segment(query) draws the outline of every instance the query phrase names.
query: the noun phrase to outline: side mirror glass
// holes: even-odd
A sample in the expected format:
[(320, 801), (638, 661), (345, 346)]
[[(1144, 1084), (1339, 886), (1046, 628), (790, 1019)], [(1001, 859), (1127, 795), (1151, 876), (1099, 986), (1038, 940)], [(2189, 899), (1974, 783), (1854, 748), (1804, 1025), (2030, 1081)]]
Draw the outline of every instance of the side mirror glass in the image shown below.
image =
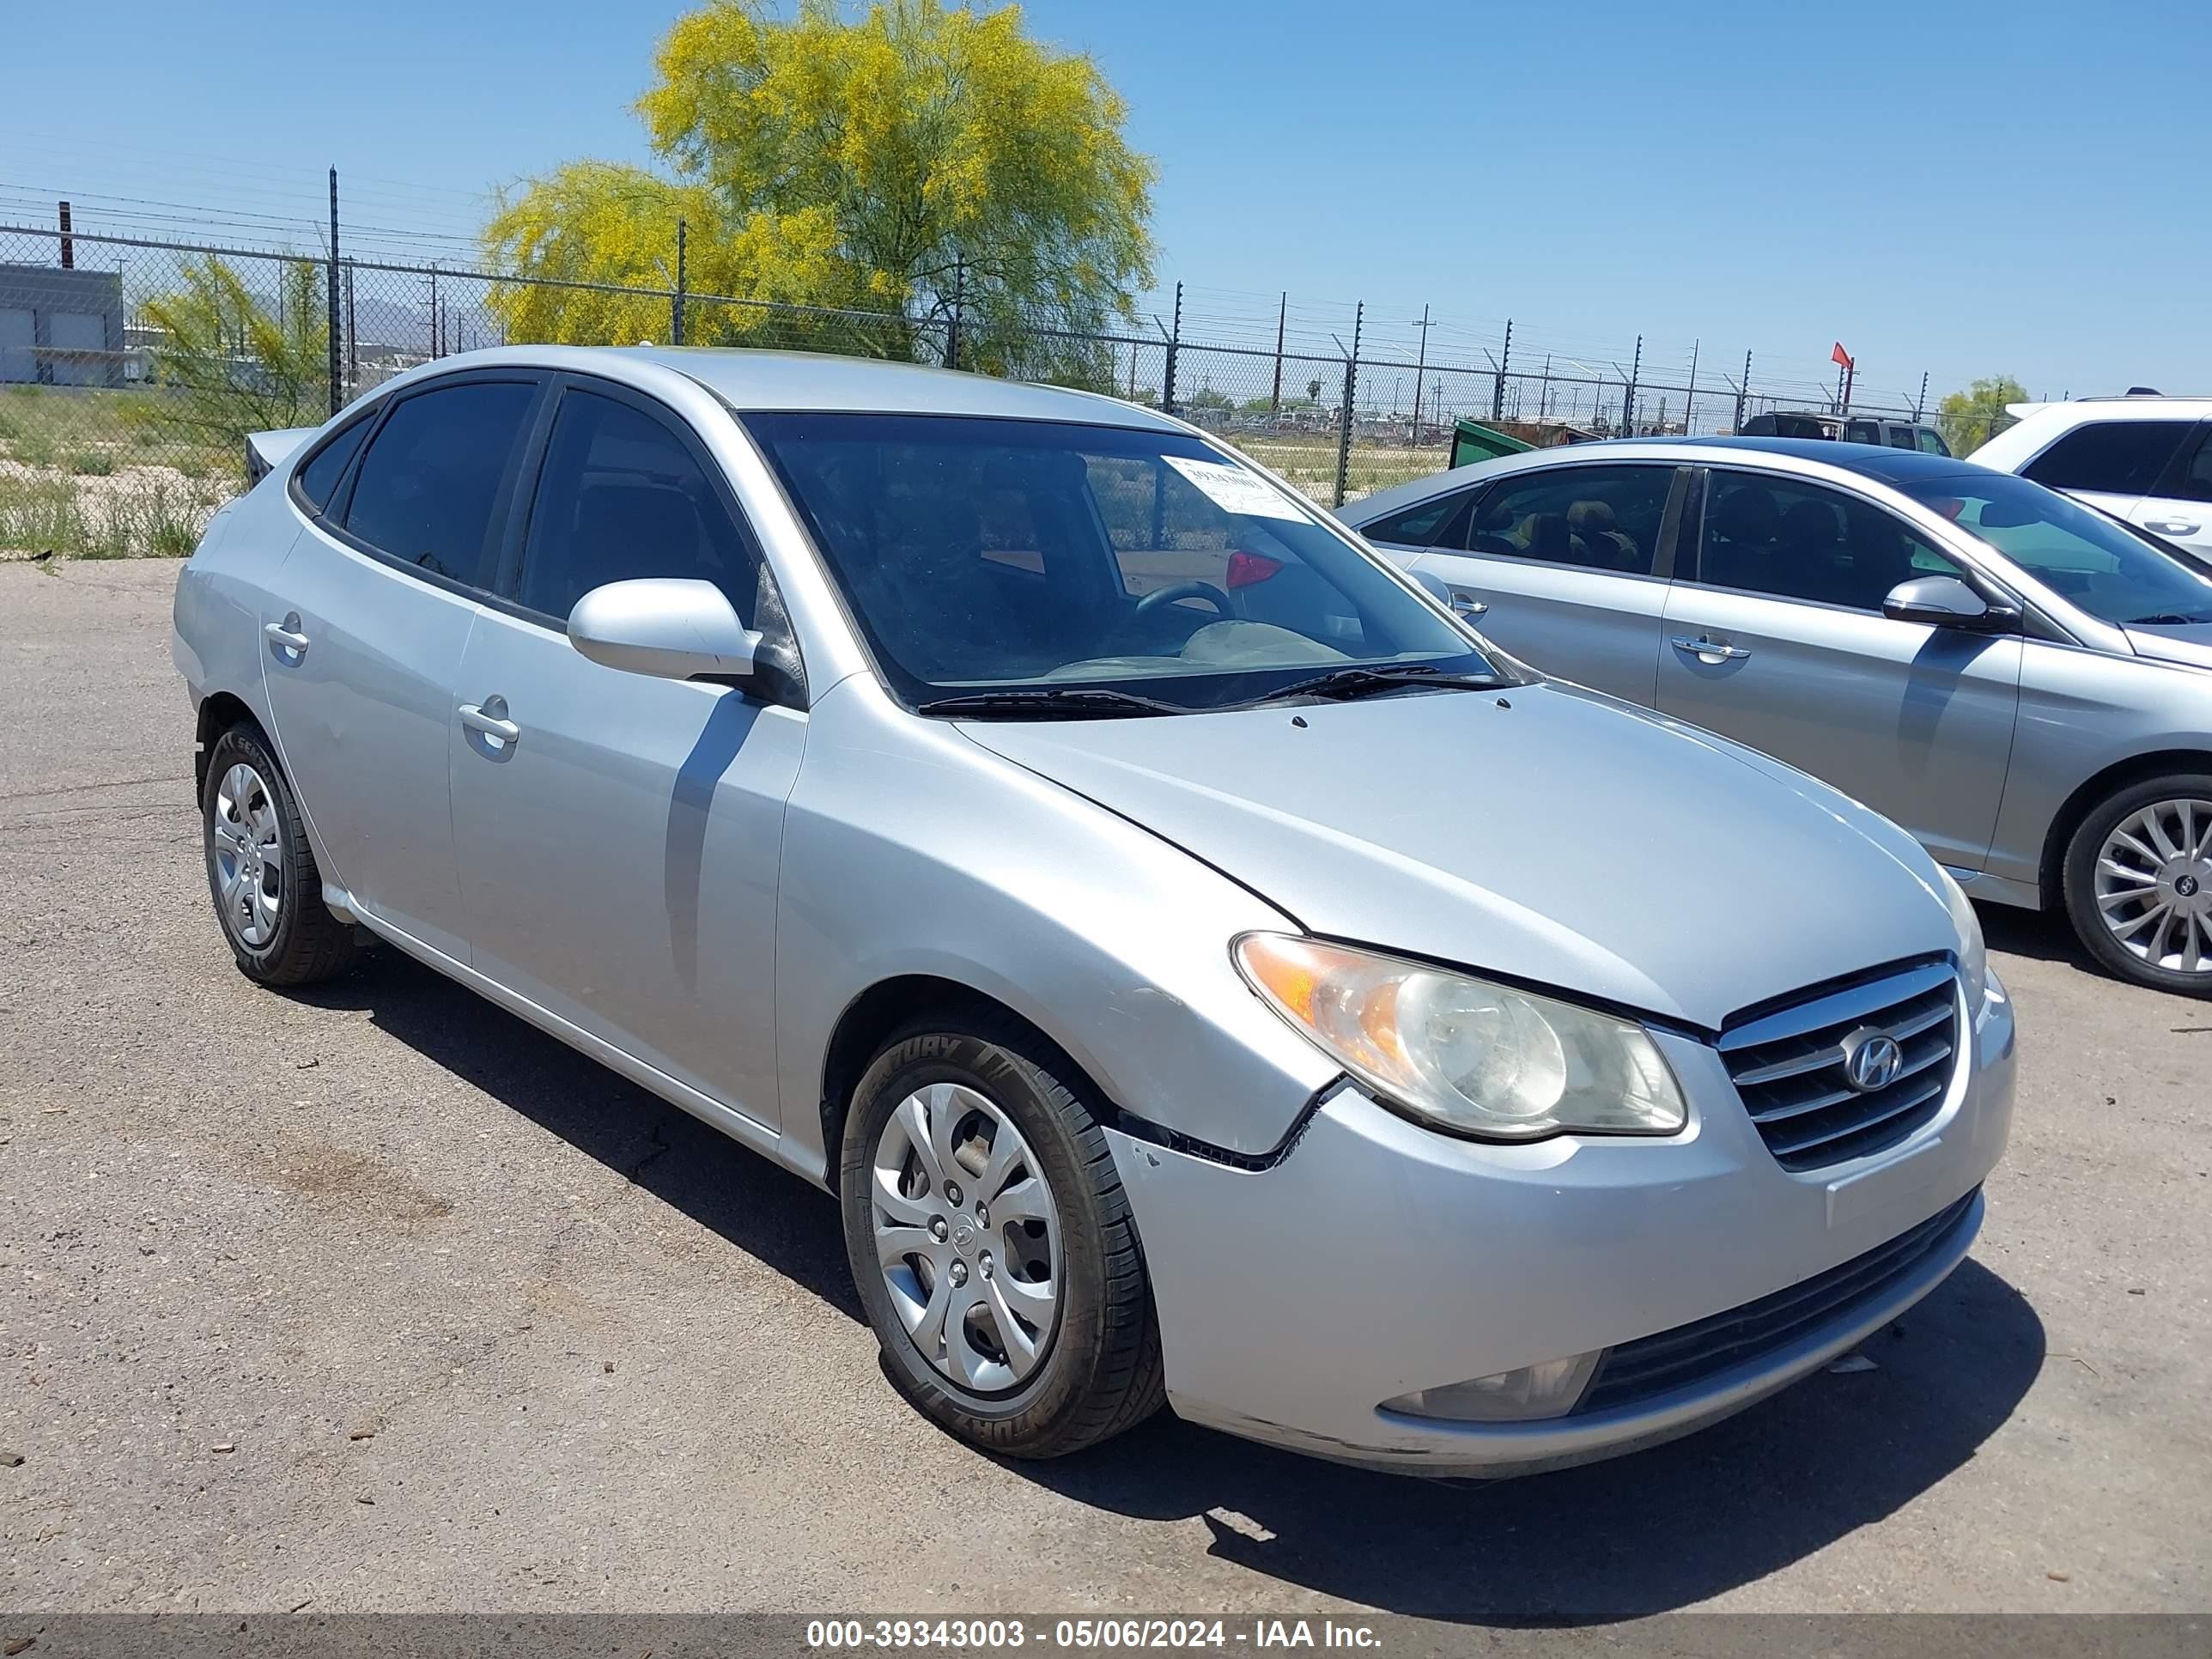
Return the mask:
[(725, 593), (706, 580), (665, 578), (623, 580), (593, 588), (578, 600), (568, 619), (568, 634), (577, 652), (596, 662), (626, 672), (673, 679), (751, 675), (761, 635), (744, 629)]
[(2010, 626), (2019, 621), (2019, 613), (2008, 606), (1992, 606), (1960, 578), (1937, 574), (1907, 580), (1890, 591), (1883, 604), (1883, 613), (1891, 619), (1929, 625), (1985, 630)]

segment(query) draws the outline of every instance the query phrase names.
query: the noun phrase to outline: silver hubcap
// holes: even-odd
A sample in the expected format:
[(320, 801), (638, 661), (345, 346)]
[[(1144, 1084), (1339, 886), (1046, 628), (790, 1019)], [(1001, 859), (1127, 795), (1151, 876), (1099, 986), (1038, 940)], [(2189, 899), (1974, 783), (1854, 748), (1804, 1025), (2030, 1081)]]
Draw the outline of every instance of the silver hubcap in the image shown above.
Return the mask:
[(227, 927), (245, 945), (257, 949), (266, 945), (275, 934), (280, 917), (282, 862), (276, 812), (264, 781), (252, 767), (241, 763), (232, 766), (220, 781), (210, 825), (211, 848), (216, 866), (219, 908)]
[(2100, 851), (2096, 866), (2095, 892), (2100, 912), (2111, 934), (2136, 957), (2156, 968), (2191, 974), (2212, 972), (2212, 800), (2186, 799), (2154, 804), (2133, 814), (2115, 828)]
[(988, 1392), (1014, 1387), (1033, 1373), (1048, 1350), (1055, 1324), (1063, 1262), (1056, 1207), (1042, 1168), (1010, 1118), (984, 1095), (961, 1085), (939, 1083), (924, 1086), (902, 1101), (878, 1135), (872, 1165), (872, 1213), (880, 1267), (893, 1306), (921, 1354), (945, 1375), (971, 1390)]

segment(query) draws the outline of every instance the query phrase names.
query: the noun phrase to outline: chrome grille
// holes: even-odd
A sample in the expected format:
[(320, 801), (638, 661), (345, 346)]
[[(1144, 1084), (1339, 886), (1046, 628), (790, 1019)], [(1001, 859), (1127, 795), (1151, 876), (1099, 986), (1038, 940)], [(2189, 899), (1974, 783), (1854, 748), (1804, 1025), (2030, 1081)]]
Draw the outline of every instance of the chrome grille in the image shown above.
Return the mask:
[[(1765, 1012), (1724, 1033), (1717, 1045), (1741, 1097), (1767, 1147), (1784, 1168), (1795, 1171), (1820, 1168), (1876, 1152), (1905, 1139), (1937, 1112), (1951, 1080), (1958, 1042), (1958, 1000), (1954, 971), (1947, 963), (1912, 967)], [(1871, 1091), (1855, 1087), (1846, 1075), (1846, 1044), (1863, 1034), (1887, 1036), (1899, 1045), (1902, 1063), (1892, 1080)]]

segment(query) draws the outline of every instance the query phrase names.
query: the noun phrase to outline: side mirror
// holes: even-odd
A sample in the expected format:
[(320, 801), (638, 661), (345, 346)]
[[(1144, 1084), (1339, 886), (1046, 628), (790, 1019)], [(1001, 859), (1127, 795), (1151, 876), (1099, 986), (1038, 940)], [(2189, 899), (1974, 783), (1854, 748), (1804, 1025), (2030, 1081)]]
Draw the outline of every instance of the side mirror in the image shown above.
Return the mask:
[(1883, 614), (1893, 620), (1978, 631), (1994, 631), (2016, 625), (2021, 613), (2008, 605), (1991, 605), (1966, 583), (1956, 577), (1937, 574), (1908, 580), (1891, 590), (1883, 602)]
[(762, 635), (744, 629), (724, 592), (710, 581), (672, 578), (627, 580), (595, 587), (578, 600), (568, 618), (568, 633), (573, 645), (584, 656), (608, 666), (635, 673), (679, 680), (707, 676), (750, 676)]

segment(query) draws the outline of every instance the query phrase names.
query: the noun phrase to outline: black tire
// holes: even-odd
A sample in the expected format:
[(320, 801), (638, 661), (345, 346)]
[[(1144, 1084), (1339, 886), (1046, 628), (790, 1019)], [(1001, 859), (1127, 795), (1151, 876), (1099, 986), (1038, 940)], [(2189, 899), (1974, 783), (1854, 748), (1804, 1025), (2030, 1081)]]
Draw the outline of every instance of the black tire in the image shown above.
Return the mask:
[[(330, 979), (352, 967), (362, 951), (356, 930), (331, 914), (323, 902), (321, 881), (292, 792), (262, 732), (252, 723), (241, 721), (225, 731), (210, 747), (202, 794), (204, 855), (219, 925), (241, 971), (259, 983), (274, 987), (303, 986)], [(264, 940), (252, 941), (226, 907), (216, 828), (220, 800), (231, 770), (242, 763), (258, 776), (276, 830), (276, 851), (269, 860), (279, 902), (275, 928)]]
[[(1066, 1060), (1014, 1020), (969, 1014), (914, 1022), (896, 1033), (856, 1086), (842, 1134), (840, 1187), (848, 1253), (860, 1300), (882, 1346), (885, 1371), (913, 1405), (963, 1440), (988, 1452), (1031, 1460), (1060, 1456), (1097, 1443), (1146, 1419), (1165, 1399), (1158, 1333), (1150, 1286), (1129, 1207), (1097, 1116), (1095, 1091)], [(871, 1165), (879, 1134), (902, 1102), (918, 1090), (944, 1081), (974, 1088), (1002, 1110), (1030, 1147), (1054, 1194), (1062, 1256), (1056, 1326), (1037, 1368), (1016, 1386), (997, 1395), (970, 1391), (925, 1358), (897, 1314), (878, 1261)]]
[[(2069, 919), (2088, 954), (2112, 974), (2130, 982), (2183, 995), (2212, 997), (2212, 971), (2192, 972), (2159, 965), (2133, 953), (2106, 926), (2098, 907), (2095, 884), (2098, 860), (2109, 836), (2129, 817), (2160, 802), (2185, 800), (2212, 803), (2212, 774), (2176, 774), (2145, 780), (2118, 791), (2092, 810), (2076, 828), (2066, 850), (2063, 869), (2063, 898)], [(2212, 884), (2201, 876), (2191, 876), (2192, 898)]]

